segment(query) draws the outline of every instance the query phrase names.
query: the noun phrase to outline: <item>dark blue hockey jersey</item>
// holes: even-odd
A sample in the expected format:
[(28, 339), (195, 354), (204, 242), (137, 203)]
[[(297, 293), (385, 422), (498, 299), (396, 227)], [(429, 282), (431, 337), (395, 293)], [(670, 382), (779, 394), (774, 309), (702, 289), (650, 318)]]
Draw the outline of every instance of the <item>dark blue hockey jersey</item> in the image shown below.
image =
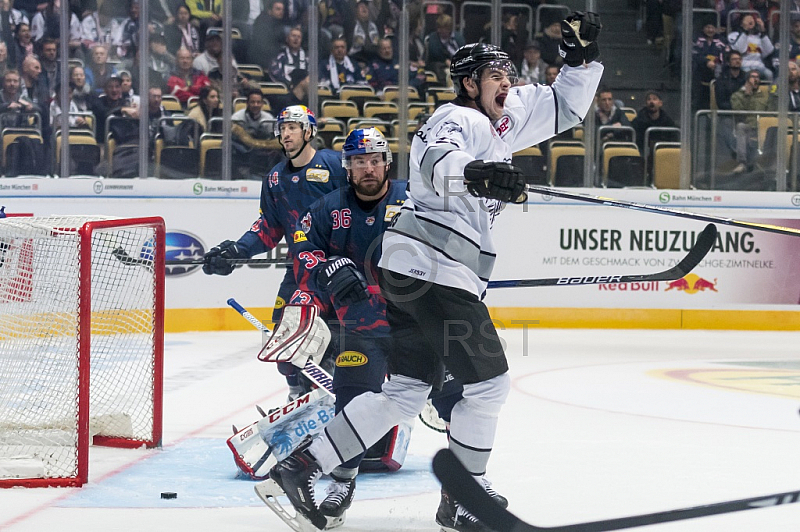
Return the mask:
[(251, 256), (271, 250), (279, 244), (282, 239), (286, 236), (291, 258), (293, 244), (290, 239), (300, 215), (306, 212), (311, 204), (334, 190), (347, 186), (347, 172), (342, 166), (340, 153), (329, 149), (317, 151), (308, 165), (300, 169), (291, 166), (288, 160), (277, 164), (262, 182), (260, 205), (260, 216), (253, 224), (250, 230), (241, 237), (238, 242)]
[[(329, 295), (316, 286), (316, 274), (329, 257), (340, 256), (350, 258), (365, 276), (371, 288), (369, 300), (353, 305), (336, 308), (337, 317), (348, 332), (374, 336), (388, 336), (389, 328), (386, 319), (386, 303), (377, 288), (378, 278), (378, 263), (381, 255), (383, 234), (393, 218), (399, 211), (406, 198), (406, 181), (392, 181), (385, 197), (367, 211), (362, 208), (351, 187), (329, 194), (311, 206), (298, 223), (294, 237), (294, 249), (295, 273), (299, 289), (313, 296), (313, 303), (324, 309), (332, 305)], [(311, 299), (307, 297), (295, 299), (294, 303), (312, 303)]]

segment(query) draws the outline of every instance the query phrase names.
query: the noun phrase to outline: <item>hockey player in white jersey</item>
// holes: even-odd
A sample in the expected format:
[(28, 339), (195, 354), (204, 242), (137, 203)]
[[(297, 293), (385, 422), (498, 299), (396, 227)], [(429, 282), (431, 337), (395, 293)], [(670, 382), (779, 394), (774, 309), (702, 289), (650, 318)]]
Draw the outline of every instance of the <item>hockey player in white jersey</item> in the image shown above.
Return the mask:
[[(599, 55), (596, 39), (601, 25), (596, 14), (577, 12), (562, 22), (561, 54), (566, 62), (553, 86), (528, 85), (516, 87), (516, 71), (507, 54), (494, 45), (473, 44), (462, 47), (453, 55), (450, 70), (458, 98), (438, 108), (418, 132), (411, 146), (408, 199), (385, 234), (378, 282), (387, 303), (387, 315), (393, 343), (390, 355), (391, 376), (379, 393), (365, 393), (352, 400), (314, 441), (308, 441), (270, 471), (270, 477), (282, 488), (299, 516), (321, 529), (326, 523), (313, 501), (315, 479), (365, 450), (401, 420), (413, 419), (423, 408), (431, 388), (440, 385), (445, 367), (464, 384), (463, 397), (452, 410), (449, 448), (481, 482), (492, 450), (499, 411), (509, 392), (510, 380), (504, 350), (482, 298), (496, 258), (491, 233), (492, 222), (507, 202), (526, 202), (524, 175), (511, 162), (513, 152), (541, 142), (580, 123), (588, 111), (604, 68), (594, 61)], [(443, 491), (435, 521), (446, 531), (490, 531)]]

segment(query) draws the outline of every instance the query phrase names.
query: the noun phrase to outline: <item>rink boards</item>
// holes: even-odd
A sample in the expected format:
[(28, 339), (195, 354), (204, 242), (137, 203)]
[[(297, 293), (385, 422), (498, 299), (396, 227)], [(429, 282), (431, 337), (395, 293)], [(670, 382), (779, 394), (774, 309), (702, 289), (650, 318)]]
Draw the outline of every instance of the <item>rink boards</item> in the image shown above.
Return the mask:
[[(696, 269), (681, 281), (562, 287), (490, 289), (485, 300), (501, 327), (707, 328), (792, 330), (800, 328), (800, 276), (795, 274), (800, 257), (800, 238), (719, 225), (718, 243)], [(492, 279), (523, 279), (592, 275), (626, 275), (652, 273), (668, 269), (681, 259), (705, 224), (699, 221), (531, 195), (527, 204), (509, 206), (496, 218), (494, 235), (499, 254)], [(222, 240), (239, 238), (258, 216), (260, 183), (255, 181), (161, 180), (74, 178), (70, 179), (0, 179), (0, 202), (8, 213), (59, 214), (95, 214), (121, 216), (162, 216), (167, 224), (167, 259), (198, 257)], [(232, 296), (262, 319), (268, 319), (285, 269), (276, 265), (243, 266), (228, 277), (206, 276), (197, 268), (168, 267), (166, 294), (166, 331), (241, 329), (251, 327), (224, 303)], [(586, 189), (587, 193), (742, 220), (800, 228), (800, 195), (793, 193)], [(277, 258), (286, 253), (284, 245), (270, 254)], [(132, 256), (141, 250), (127, 250)]]

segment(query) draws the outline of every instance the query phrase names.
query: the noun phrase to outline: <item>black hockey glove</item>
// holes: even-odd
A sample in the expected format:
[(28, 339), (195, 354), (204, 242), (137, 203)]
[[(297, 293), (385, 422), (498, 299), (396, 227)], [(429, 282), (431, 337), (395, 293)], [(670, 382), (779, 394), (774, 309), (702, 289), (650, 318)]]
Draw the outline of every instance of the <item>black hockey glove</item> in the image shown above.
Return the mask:
[(317, 285), (326, 290), (337, 306), (347, 306), (369, 298), (367, 282), (362, 273), (358, 271), (354, 262), (349, 258), (333, 256), (329, 258), (327, 262), (322, 266), (317, 275)]
[(236, 242), (226, 240), (208, 251), (203, 255), (204, 263), (202, 269), (205, 274), (212, 275), (228, 275), (234, 270), (234, 265), (229, 262), (228, 259), (247, 258), (246, 254)]
[(602, 27), (599, 15), (595, 13), (576, 11), (566, 19), (561, 21), (562, 42), (560, 46), (559, 53), (567, 65), (574, 67), (581, 66), (584, 62), (589, 63), (598, 58), (600, 53), (596, 41)]
[(521, 169), (511, 164), (500, 162), (486, 162), (482, 160), (475, 160), (467, 164), (464, 170), (464, 177), (467, 189), (472, 196), (481, 197), (498, 200), (504, 202), (523, 203), (528, 200), (525, 191), (526, 183)]

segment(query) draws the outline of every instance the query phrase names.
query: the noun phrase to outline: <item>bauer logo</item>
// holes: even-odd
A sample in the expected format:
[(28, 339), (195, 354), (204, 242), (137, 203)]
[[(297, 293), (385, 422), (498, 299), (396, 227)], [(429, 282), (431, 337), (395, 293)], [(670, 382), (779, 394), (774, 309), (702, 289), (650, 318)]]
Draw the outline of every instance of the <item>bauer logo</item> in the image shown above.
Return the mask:
[[(188, 260), (202, 258), (205, 252), (205, 247), (201, 240), (196, 236), (186, 232), (175, 232), (166, 232), (165, 245), (166, 249), (165, 260)], [(200, 268), (200, 265), (167, 265), (165, 269), (167, 277), (175, 277), (187, 275)]]
[(337, 356), (335, 364), (338, 367), (353, 367), (366, 365), (369, 359), (362, 353), (354, 351), (346, 351)]

